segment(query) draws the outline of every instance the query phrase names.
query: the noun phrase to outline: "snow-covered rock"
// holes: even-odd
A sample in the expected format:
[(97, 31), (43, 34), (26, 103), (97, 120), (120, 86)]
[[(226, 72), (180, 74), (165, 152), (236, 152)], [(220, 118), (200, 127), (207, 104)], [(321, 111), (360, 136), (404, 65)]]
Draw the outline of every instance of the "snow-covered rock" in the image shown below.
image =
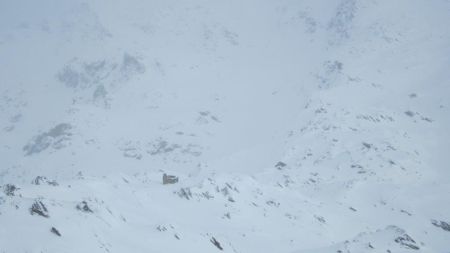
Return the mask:
[(448, 165), (448, 147), (450, 143), (450, 75), (449, 71), (450, 39), (450, 2), (446, 0), (415, 1), (361, 0), (295, 1), (285, 0), (177, 1), (173, 0), (63, 1), (2, 1), (0, 8), (0, 253), (40, 252), (287, 252), (447, 252), (450, 248), (450, 173)]

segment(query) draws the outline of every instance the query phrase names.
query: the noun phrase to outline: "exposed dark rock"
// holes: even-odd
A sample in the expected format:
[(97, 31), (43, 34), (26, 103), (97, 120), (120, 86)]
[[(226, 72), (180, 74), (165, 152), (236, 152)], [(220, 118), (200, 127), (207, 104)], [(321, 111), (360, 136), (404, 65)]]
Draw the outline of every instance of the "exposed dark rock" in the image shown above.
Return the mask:
[(50, 147), (52, 147), (55, 149), (60, 149), (65, 146), (65, 142), (69, 140), (72, 134), (68, 131), (73, 127), (69, 124), (65, 123), (62, 123), (57, 125), (48, 131), (41, 134), (37, 136), (31, 141), (26, 145), (23, 148), (26, 156), (31, 155), (39, 153), (45, 150)]
[(84, 180), (85, 178), (82, 172), (80, 170), (78, 173), (77, 171), (76, 177), (77, 179)]
[(167, 175), (165, 172), (163, 175), (163, 182), (164, 186), (166, 184), (174, 184), (178, 182), (179, 181), (178, 177), (177, 177), (173, 175)]
[(12, 184), (7, 184), (3, 186), (4, 190), (3, 188), (4, 193), (8, 196), (15, 196), (15, 193), (19, 188)]
[(280, 205), (280, 203), (273, 200), (268, 200), (270, 201), (266, 201), (266, 204), (270, 206), (279, 207)]
[(228, 196), (230, 194), (228, 189), (230, 188), (225, 187), (220, 190), (224, 196)]
[(197, 123), (202, 124), (208, 124), (211, 120), (217, 123), (219, 123), (221, 122), (218, 117), (212, 114), (211, 112), (207, 111), (201, 111), (199, 112), (200, 116), (197, 119)]
[(39, 185), (46, 184), (54, 186), (58, 186), (58, 183), (54, 180), (50, 181), (50, 180), (43, 176), (37, 176), (32, 182), (32, 184)]
[(359, 164), (353, 164), (352, 163), (351, 168), (356, 168), (361, 169), (365, 168), (361, 165)]
[(31, 216), (32, 215), (36, 214), (43, 217), (48, 218), (49, 218), (48, 210), (44, 204), (41, 201), (37, 200), (32, 204), (32, 205), (30, 209), (29, 208)]
[(279, 161), (275, 166), (275, 169), (276, 167), (279, 171), (280, 170), (287, 166), (287, 164), (283, 162)]
[(406, 111), (404, 112), (407, 116), (412, 117), (416, 114), (415, 113), (411, 111)]
[(326, 223), (326, 221), (324, 217), (315, 215), (314, 217), (320, 222), (322, 223)]
[(214, 198), (213, 194), (212, 196), (208, 191), (204, 192), (202, 194), (203, 197), (209, 200), (210, 199)]
[(445, 231), (450, 232), (450, 224), (446, 222), (442, 221), (432, 220), (431, 223), (435, 226), (441, 228)]
[(47, 181), (47, 184), (53, 186), (58, 186), (59, 184), (54, 180), (50, 181)]
[(92, 209), (89, 207), (87, 202), (85, 201), (80, 202), (82, 203), (77, 204), (76, 209), (83, 212), (88, 213), (93, 213)]
[(421, 249), (416, 245), (415, 239), (414, 241), (408, 234), (404, 233), (404, 234), (396, 238), (394, 241), (399, 244), (406, 248), (413, 249), (413, 250), (417, 250)]
[(213, 243), (213, 245), (215, 245), (219, 250), (223, 251), (223, 249), (220, 243), (213, 237), (210, 239), (211, 243)]
[(425, 117), (422, 116), (421, 119), (428, 122), (432, 123), (433, 121), (431, 118)]
[(50, 231), (54, 234), (60, 237), (61, 237), (61, 233), (54, 227), (52, 227)]
[(404, 213), (408, 215), (408, 216), (412, 216), (412, 214), (411, 213), (407, 211), (402, 209), (402, 210), (399, 211), (402, 213)]
[(161, 232), (167, 231), (167, 228), (165, 226), (159, 225), (158, 225), (156, 229)]
[(373, 145), (365, 142), (362, 143), (365, 148), (370, 149), (371, 149)]
[(192, 194), (189, 188), (182, 188), (177, 192), (176, 193), (182, 198), (186, 198), (188, 201), (191, 197), (192, 199)]

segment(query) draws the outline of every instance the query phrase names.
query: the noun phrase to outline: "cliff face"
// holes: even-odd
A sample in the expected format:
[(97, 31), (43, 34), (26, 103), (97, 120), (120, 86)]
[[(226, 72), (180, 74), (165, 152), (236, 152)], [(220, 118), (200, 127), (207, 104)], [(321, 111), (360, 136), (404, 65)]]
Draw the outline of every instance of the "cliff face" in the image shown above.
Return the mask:
[[(420, 1), (398, 0), (258, 1), (254, 0), (238, 1), (56, 1), (0, 2), (0, 252), (240, 252), (443, 252), (449, 249), (450, 223), (450, 176), (447, 147), (450, 143), (450, 75), (448, 70), (450, 50), (450, 2), (444, 0)], [(174, 180), (163, 185), (163, 174)]]

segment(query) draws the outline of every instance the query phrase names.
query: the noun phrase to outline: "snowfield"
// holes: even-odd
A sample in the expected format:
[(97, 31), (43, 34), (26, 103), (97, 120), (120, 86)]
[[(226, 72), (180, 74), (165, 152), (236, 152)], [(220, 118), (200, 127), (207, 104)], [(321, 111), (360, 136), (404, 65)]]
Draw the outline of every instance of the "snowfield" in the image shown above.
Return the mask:
[(363, 252), (406, 253), (411, 252), (450, 253), (450, 0), (444, 0), (300, 0), (184, 0), (54, 1), (0, 0), (0, 253), (151, 253), (181, 252), (356, 253)]

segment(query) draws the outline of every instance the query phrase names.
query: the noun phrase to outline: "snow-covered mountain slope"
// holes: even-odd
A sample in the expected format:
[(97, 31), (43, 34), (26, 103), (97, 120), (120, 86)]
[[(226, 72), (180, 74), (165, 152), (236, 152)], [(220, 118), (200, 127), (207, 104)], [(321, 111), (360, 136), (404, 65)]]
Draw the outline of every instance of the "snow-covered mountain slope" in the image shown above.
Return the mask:
[[(0, 253), (37, 252), (273, 252), (450, 252), (450, 171), (448, 159), (450, 140), (450, 12), (450, 1), (446, 0), (344, 0), (300, 1), (285, 0), (205, 1), (143, 0), (121, 1), (4, 1), (0, 5)], [(163, 184), (163, 173), (176, 176), (178, 182)]]

